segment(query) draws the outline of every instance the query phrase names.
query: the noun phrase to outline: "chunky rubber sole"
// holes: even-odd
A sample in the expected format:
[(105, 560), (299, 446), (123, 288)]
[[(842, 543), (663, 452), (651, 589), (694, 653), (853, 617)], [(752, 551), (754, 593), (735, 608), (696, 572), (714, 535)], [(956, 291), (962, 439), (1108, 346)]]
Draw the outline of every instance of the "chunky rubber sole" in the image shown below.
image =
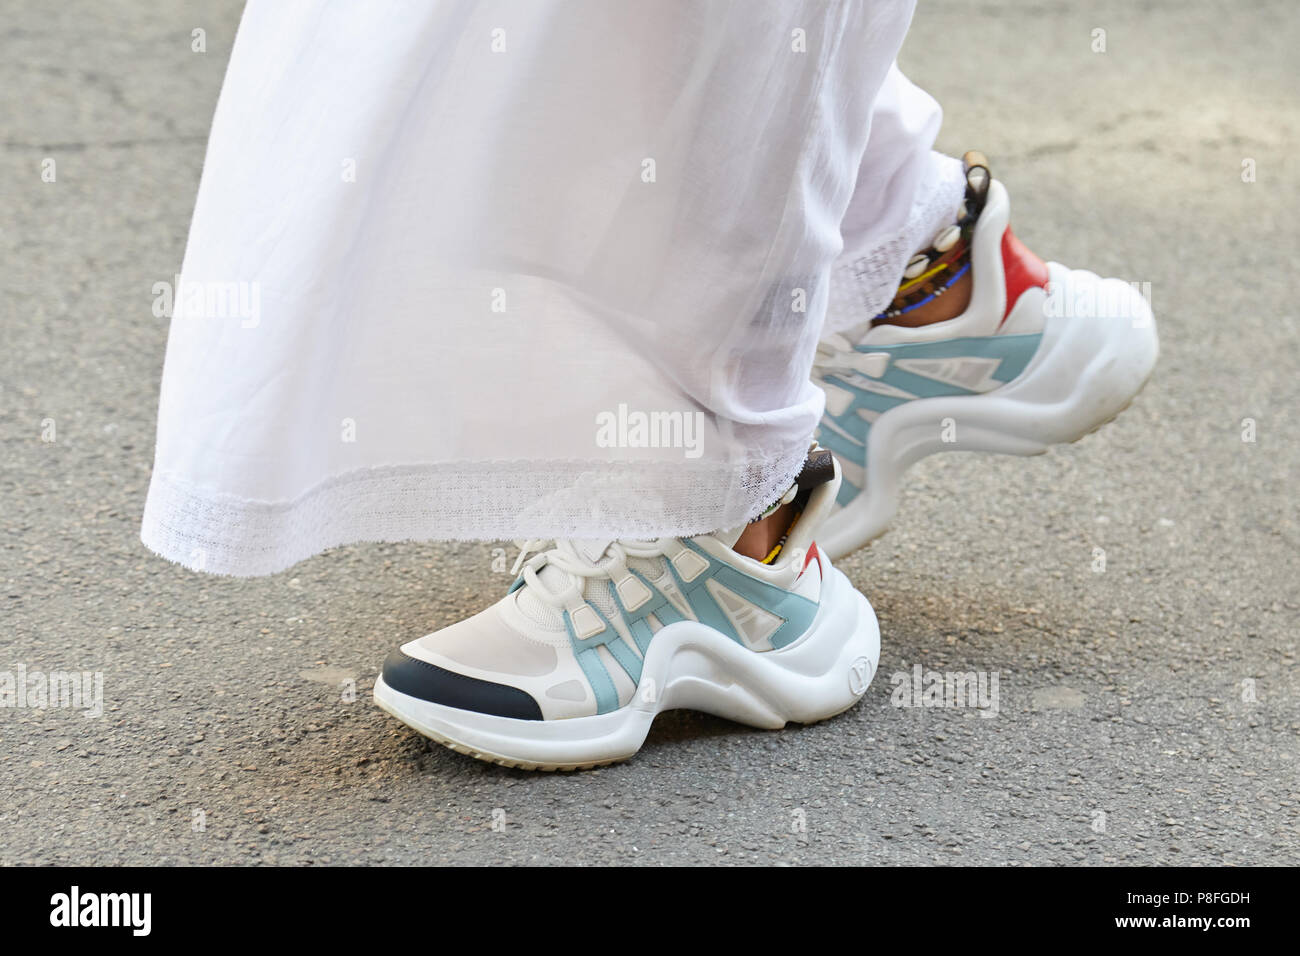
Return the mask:
[(705, 625), (690, 621), (675, 623), (657, 632), (645, 657), (641, 679), (630, 704), (609, 713), (562, 720), (521, 720), (451, 708), (397, 692), (377, 678), (373, 695), (378, 706), (422, 734), (462, 754), (511, 767), (534, 770), (573, 770), (605, 765), (630, 758), (640, 749), (657, 714), (670, 709), (693, 709), (764, 729), (780, 729), (790, 722), (815, 723), (848, 710), (863, 696), (877, 669), (880, 652), (879, 626), (871, 605), (842, 574), (827, 563), (820, 606), (812, 624), (800, 639), (782, 649), (759, 653), (747, 649)]
[[(1048, 316), (1038, 351), (1023, 372), (1013, 381), (985, 394), (918, 399), (896, 407), (876, 418), (867, 439), (864, 490), (851, 503), (829, 515), (818, 536), (818, 547), (835, 561), (884, 534), (898, 509), (900, 479), (909, 466), (932, 454), (949, 451), (978, 451), (1027, 456), (1044, 453), (1051, 445), (1074, 443), (1116, 418), (1133, 400), (1151, 376), (1158, 356), (1158, 336), (1149, 306), (1136, 291), (1118, 279), (1100, 279), (1110, 285), (1108, 301), (1124, 303), (1113, 317)], [(1052, 280), (1070, 282), (1070, 276), (1098, 277), (1051, 263)]]

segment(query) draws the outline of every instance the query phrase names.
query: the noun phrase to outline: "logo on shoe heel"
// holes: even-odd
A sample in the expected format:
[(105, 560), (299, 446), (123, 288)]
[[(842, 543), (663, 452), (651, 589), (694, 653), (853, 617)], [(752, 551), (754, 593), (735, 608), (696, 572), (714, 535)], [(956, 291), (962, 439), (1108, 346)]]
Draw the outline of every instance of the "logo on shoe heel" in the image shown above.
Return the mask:
[(865, 657), (859, 657), (850, 664), (848, 676), (850, 690), (856, 697), (864, 694), (872, 678), (873, 670), (870, 660)]

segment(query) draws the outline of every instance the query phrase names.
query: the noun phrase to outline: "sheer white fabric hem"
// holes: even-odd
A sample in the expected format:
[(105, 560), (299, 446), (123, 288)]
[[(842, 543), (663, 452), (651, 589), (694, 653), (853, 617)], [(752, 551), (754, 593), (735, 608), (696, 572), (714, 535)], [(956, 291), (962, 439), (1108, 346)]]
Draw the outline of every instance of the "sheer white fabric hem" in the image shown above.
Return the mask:
[(375, 467), (348, 472), (323, 482), (289, 502), (251, 500), (198, 487), (173, 474), (154, 473), (141, 530), (141, 541), (160, 556), (196, 571), (243, 577), (277, 573), (325, 549), (355, 542), (422, 540), (498, 540), (518, 538), (647, 538), (701, 534), (746, 523), (784, 492), (806, 459), (806, 443), (771, 458), (754, 457), (738, 465), (713, 462), (483, 461)]

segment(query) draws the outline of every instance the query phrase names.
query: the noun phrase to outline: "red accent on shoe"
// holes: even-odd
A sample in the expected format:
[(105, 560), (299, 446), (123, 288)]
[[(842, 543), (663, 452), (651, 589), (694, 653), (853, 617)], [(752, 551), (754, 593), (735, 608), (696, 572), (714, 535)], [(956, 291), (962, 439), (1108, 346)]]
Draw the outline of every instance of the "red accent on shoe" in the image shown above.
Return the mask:
[(824, 570), (821, 565), (819, 551), (815, 542), (811, 542), (803, 566), (796, 580), (806, 571), (808, 566), (814, 559), (817, 560), (820, 574)]
[(1048, 270), (1044, 262), (1017, 239), (1008, 225), (1004, 232), (1001, 245), (1001, 251), (1004, 267), (1006, 291), (1006, 305), (1002, 322), (1006, 319), (1023, 293), (1030, 288), (1035, 286), (1046, 288), (1049, 278)]

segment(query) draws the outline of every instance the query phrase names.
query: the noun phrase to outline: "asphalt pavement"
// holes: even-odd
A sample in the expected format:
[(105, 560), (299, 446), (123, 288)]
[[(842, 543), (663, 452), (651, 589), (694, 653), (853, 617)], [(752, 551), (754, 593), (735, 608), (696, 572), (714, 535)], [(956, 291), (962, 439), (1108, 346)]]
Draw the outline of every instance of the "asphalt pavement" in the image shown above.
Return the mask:
[[(237, 2), (0, 4), (0, 255), (0, 673), (99, 672), (104, 708), (0, 707), (0, 863), (1116, 864), (1300, 864), (1300, 712), (1297, 488), (1300, 381), (1296, 295), (1300, 23), (1288, 2), (924, 2), (902, 58), (904, 70), (945, 104), (944, 150), (983, 149), (1010, 190), (1017, 235), (1047, 257), (1147, 284), (1161, 329), (1163, 357), (1147, 390), (1110, 428), (1038, 459), (942, 455), (914, 468), (893, 531), (840, 565), (876, 605), (884, 640), (880, 674), (860, 706), (827, 723), (772, 733), (682, 711), (661, 716), (636, 760), (580, 774), (533, 774), (482, 764), (429, 743), (372, 706), (368, 691), (389, 648), (481, 609), (509, 584), (489, 544), (361, 545), (333, 550), (268, 579), (197, 576), (147, 553), (137, 535), (150, 469), (166, 321), (153, 315), (153, 286), (178, 270), (210, 122), (240, 10)], [(934, 707), (911, 699), (915, 669), (997, 679), (996, 706)]]

